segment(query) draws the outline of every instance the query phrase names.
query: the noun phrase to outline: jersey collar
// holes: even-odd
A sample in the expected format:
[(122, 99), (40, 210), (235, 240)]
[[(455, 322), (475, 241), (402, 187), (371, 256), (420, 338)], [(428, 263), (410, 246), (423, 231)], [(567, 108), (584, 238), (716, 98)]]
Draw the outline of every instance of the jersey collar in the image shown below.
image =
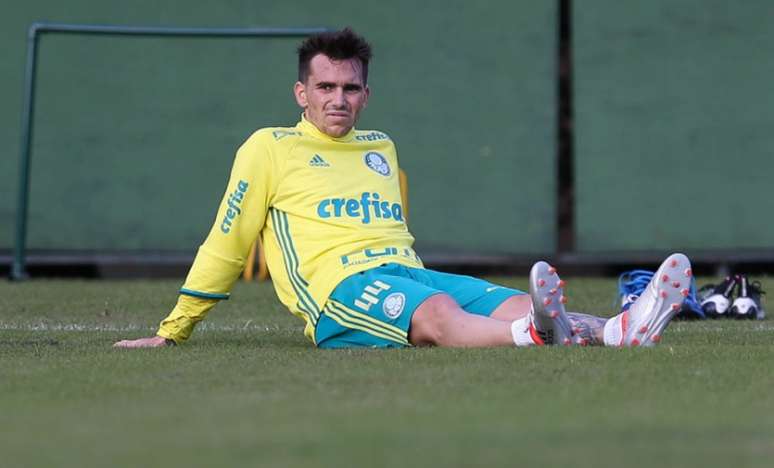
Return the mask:
[(353, 140), (355, 135), (355, 129), (353, 128), (346, 134), (340, 137), (335, 138), (326, 134), (321, 131), (312, 123), (308, 121), (302, 112), (301, 117), (301, 121), (295, 126), (303, 132), (311, 135), (316, 138), (329, 141), (344, 142), (348, 142)]

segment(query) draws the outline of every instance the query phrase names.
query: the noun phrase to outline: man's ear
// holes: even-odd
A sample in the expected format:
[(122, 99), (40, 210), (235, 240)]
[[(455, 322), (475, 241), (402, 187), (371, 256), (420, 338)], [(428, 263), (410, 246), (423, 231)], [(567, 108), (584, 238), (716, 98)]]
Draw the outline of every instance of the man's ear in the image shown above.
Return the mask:
[(294, 86), (294, 95), (297, 103), (301, 108), (306, 109), (308, 105), (308, 101), (307, 99), (305, 85), (299, 81), (297, 81)]
[(364, 110), (367, 106), (369, 97), (370, 97), (370, 89), (367, 84), (366, 86), (365, 84), (365, 99), (363, 103), (362, 107)]

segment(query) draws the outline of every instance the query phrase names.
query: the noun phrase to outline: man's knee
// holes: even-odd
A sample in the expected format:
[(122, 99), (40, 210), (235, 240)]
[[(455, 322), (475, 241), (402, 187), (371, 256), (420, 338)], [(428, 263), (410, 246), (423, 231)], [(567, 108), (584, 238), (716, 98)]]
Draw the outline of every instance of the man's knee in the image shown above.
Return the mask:
[(452, 297), (446, 294), (437, 294), (428, 298), (417, 308), (412, 317), (409, 332), (409, 340), (412, 344), (417, 346), (428, 345), (435, 345), (441, 343), (443, 339), (444, 325), (449, 323), (456, 314), (465, 313), (455, 301)]

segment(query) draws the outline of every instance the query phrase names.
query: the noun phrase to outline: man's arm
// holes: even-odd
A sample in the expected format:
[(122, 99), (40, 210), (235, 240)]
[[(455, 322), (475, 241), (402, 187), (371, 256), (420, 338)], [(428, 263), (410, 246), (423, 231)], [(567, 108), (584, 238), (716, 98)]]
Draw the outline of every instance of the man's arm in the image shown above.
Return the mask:
[(156, 336), (116, 342), (113, 346), (125, 348), (159, 347), (171, 344), (178, 344), (188, 339), (194, 328), (218, 302), (229, 298), (231, 288), (243, 270), (248, 251), (263, 227), (276, 182), (275, 169), (265, 136), (256, 132), (237, 152), (228, 186), (211, 231), (199, 250), (180, 293), (177, 304), (168, 317), (162, 321)]

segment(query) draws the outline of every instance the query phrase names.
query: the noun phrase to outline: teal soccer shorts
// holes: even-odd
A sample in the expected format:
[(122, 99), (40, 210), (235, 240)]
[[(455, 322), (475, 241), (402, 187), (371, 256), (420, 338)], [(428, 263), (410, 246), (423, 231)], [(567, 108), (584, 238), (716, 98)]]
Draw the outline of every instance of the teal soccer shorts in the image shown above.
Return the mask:
[(378, 347), (398, 347), (409, 346), (408, 333), (412, 317), (416, 309), (430, 296), (441, 293), (449, 294), (466, 312), (488, 316), (503, 302), (510, 297), (525, 293), (518, 290), (499, 286), (486, 281), (468, 276), (457, 275), (393, 264), (386, 264), (351, 276), (341, 282), (330, 295), (318, 322), (315, 333), (315, 343), (321, 348)]

